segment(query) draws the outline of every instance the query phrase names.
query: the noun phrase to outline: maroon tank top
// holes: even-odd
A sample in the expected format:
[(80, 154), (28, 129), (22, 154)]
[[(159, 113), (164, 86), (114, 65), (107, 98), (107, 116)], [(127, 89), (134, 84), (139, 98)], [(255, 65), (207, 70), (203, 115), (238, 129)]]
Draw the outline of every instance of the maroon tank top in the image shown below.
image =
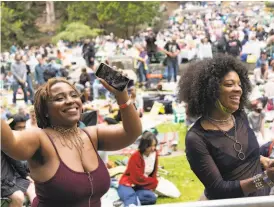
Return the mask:
[[(56, 147), (50, 136), (48, 136), (54, 147), (60, 162), (59, 166), (55, 174), (52, 178), (47, 181), (43, 182), (35, 182), (36, 197), (32, 203), (32, 207), (100, 207), (101, 203), (100, 199), (108, 190), (110, 186), (110, 177), (105, 165), (94, 148), (97, 154), (98, 160), (98, 168), (93, 171), (89, 172), (78, 172), (74, 171), (67, 166), (61, 159), (58, 152)], [(93, 143), (88, 133), (84, 130), (83, 130), (88, 136), (91, 142), (93, 147), (94, 147)]]

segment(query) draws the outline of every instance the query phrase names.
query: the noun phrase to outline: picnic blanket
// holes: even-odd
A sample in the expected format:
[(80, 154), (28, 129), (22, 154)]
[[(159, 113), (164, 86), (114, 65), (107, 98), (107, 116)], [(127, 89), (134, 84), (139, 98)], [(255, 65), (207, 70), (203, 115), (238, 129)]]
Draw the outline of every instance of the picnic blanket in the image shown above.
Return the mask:
[[(177, 145), (179, 141), (179, 133), (177, 132), (169, 132), (165, 133), (158, 133), (157, 137), (156, 135), (159, 145), (158, 143), (157, 150), (160, 156), (171, 154), (172, 150), (172, 146)], [(128, 155), (130, 155), (134, 153), (138, 148), (139, 140), (141, 138), (137, 139), (135, 143), (121, 150), (113, 152), (111, 152), (111, 154)]]

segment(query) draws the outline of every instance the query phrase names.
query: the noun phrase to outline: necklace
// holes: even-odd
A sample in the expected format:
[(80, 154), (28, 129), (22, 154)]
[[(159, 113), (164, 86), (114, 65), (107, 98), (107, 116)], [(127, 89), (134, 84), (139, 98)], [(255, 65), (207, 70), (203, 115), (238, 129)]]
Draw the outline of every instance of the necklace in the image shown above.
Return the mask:
[(215, 122), (220, 123), (224, 123), (228, 122), (231, 118), (231, 117), (230, 115), (227, 119), (221, 120), (223, 119), (219, 120), (221, 119), (213, 119), (213, 118), (208, 116), (207, 118), (212, 121)]
[(211, 124), (218, 128), (225, 136), (233, 141), (234, 141), (233, 147), (236, 152), (238, 153), (237, 155), (240, 160), (244, 160), (245, 159), (245, 155), (243, 151), (243, 147), (241, 143), (237, 140), (236, 127), (237, 129), (236, 124), (236, 122), (234, 117), (232, 115), (231, 117), (233, 121), (234, 129), (234, 136), (231, 136), (229, 135), (217, 125), (209, 119), (208, 120)]
[(62, 146), (66, 147), (66, 145), (69, 149), (73, 149), (74, 146), (78, 151), (81, 158), (84, 143), (80, 135), (80, 131), (78, 127), (77, 126), (70, 128), (65, 128), (57, 126), (51, 126), (51, 128), (57, 132), (58, 132), (59, 135), (57, 135), (61, 142)]

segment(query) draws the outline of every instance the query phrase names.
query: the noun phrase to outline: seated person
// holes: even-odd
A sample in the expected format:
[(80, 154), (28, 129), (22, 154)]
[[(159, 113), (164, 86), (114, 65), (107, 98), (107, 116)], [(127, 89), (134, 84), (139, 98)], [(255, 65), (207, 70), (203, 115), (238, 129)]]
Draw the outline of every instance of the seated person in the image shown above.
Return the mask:
[[(28, 167), (26, 162), (22, 161), (18, 161), (11, 158), (2, 151), (1, 152), (1, 197), (6, 197), (11, 199), (10, 207), (22, 207), (25, 199), (26, 194), (31, 204), (35, 196), (35, 191), (34, 184), (32, 180), (29, 176), (29, 172)], [(21, 115), (14, 115), (11, 123), (9, 124), (12, 130), (19, 131), (24, 130), (26, 125), (26, 118)]]
[(38, 127), (37, 124), (36, 116), (34, 108), (34, 106), (31, 106), (29, 109), (29, 114), (30, 118), (26, 121), (26, 129), (34, 127)]
[(126, 171), (124, 173), (119, 181), (118, 194), (120, 198), (124, 203), (125, 207), (132, 205), (137, 205), (141, 203), (141, 205), (148, 205), (155, 204), (157, 199), (153, 191), (157, 187), (158, 183), (157, 177), (158, 161), (158, 155), (156, 151), (157, 142), (157, 138), (153, 133), (146, 131), (148, 132), (144, 132), (140, 141), (138, 149), (129, 159)]
[(258, 142), (260, 146), (265, 143), (264, 137), (265, 117), (265, 113), (263, 109), (264, 108), (263, 105), (262, 101), (258, 99), (259, 100), (257, 100), (251, 104), (252, 110), (248, 115), (248, 121), (251, 128), (254, 132), (257, 138)]
[(257, 61), (256, 64), (256, 68), (260, 68), (262, 64), (267, 62), (267, 55), (266, 51), (262, 51), (260, 55), (260, 57)]
[(79, 83), (85, 87), (87, 82), (90, 82), (91, 80), (90, 76), (87, 72), (86, 68), (82, 68), (80, 77), (79, 78)]
[[(269, 160), (270, 159), (274, 159), (274, 138), (273, 141), (268, 142), (260, 147), (260, 155), (263, 156), (267, 163)], [(274, 195), (274, 187), (272, 187), (270, 193), (270, 195)], [(262, 157), (261, 158), (262, 160)]]
[(265, 84), (266, 80), (267, 82), (268, 76), (268, 64), (264, 63), (262, 63), (260, 68), (256, 68), (254, 71), (254, 80), (256, 85)]
[(83, 92), (81, 96), (81, 100), (83, 104), (88, 102), (92, 101), (91, 93), (90, 92), (90, 88), (85, 88), (81, 91)]

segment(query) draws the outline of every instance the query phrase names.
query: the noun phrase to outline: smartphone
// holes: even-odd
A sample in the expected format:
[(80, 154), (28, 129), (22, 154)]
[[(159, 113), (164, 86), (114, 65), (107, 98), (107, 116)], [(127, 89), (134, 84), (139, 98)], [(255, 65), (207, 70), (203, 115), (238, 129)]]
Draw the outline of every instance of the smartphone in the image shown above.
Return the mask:
[(98, 68), (95, 74), (98, 77), (104, 80), (111, 86), (117, 90), (120, 91), (124, 91), (124, 90), (129, 82), (130, 80), (130, 79), (124, 76), (119, 72), (115, 70), (108, 65), (104, 63), (101, 63)]

